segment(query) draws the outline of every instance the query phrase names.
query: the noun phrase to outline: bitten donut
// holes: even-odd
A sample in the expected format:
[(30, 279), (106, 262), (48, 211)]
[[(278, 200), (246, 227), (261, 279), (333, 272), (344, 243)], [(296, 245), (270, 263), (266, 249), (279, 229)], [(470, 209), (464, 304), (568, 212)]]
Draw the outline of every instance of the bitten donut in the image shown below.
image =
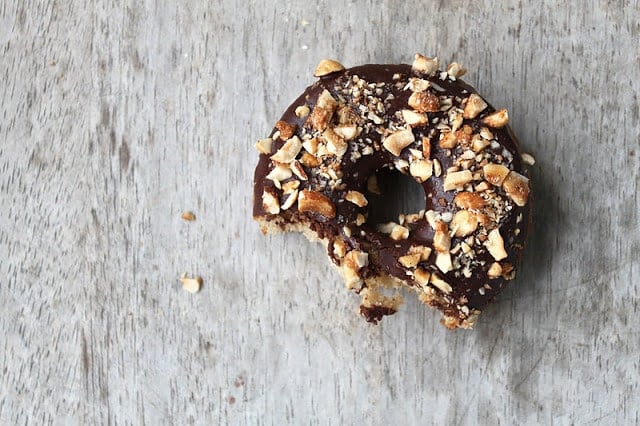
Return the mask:
[[(416, 54), (412, 65), (365, 65), (346, 69), (334, 60), (322, 60), (315, 71), (316, 81), (288, 108), (268, 137), (255, 143), (260, 155), (255, 172), (253, 217), (260, 223), (262, 232), (301, 231), (310, 239), (325, 242), (330, 259), (340, 268), (347, 287), (362, 296), (360, 311), (366, 320), (374, 323), (398, 310), (403, 298), (397, 289), (404, 288), (415, 291), (422, 302), (440, 310), (443, 315), (441, 322), (448, 328), (471, 328), (482, 310), (515, 276), (530, 226), (531, 198), (527, 166), (534, 163), (532, 155), (520, 153), (517, 140), (508, 126), (508, 115), (505, 109), (495, 109), (470, 86), (459, 79), (467, 70), (455, 62), (441, 72), (437, 59)], [(410, 176), (423, 186), (425, 197), (424, 209), (400, 215), (395, 222), (369, 223), (368, 202), (382, 185), (376, 185), (376, 177), (385, 168)]]

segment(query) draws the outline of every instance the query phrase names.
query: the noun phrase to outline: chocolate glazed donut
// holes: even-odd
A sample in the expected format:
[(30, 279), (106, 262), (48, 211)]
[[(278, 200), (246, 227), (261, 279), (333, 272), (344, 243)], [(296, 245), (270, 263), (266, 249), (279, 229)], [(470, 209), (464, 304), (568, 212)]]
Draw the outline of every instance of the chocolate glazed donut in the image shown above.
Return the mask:
[[(319, 78), (286, 111), (268, 138), (259, 140), (256, 145), (260, 155), (254, 178), (254, 217), (260, 224), (263, 232), (301, 231), (311, 239), (326, 242), (329, 257), (340, 268), (347, 287), (362, 296), (360, 312), (370, 322), (377, 323), (383, 316), (395, 313), (403, 299), (396, 289), (404, 287), (415, 291), (422, 302), (443, 312), (442, 323), (449, 328), (471, 328), (482, 310), (515, 276), (530, 226), (531, 209), (528, 172), (523, 167), (534, 163), (533, 156), (519, 153), (518, 143), (508, 126), (508, 111), (494, 109), (469, 85), (458, 79), (466, 70), (454, 62), (444, 71), (438, 70), (438, 60), (417, 54), (412, 65), (365, 65), (346, 69), (336, 61), (324, 60), (318, 66), (314, 75)], [(368, 197), (379, 191), (375, 176), (386, 169), (409, 175), (423, 186), (425, 197), (424, 210), (400, 215), (396, 222), (369, 223)]]

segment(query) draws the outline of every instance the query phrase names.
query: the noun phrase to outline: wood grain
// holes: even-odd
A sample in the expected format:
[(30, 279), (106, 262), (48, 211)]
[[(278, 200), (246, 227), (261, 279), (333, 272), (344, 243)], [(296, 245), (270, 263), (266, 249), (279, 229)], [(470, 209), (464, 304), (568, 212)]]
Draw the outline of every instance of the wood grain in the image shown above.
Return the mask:
[[(0, 2), (0, 344), (0, 424), (613, 424), (640, 422), (638, 302), (640, 283), (640, 110), (640, 4), (631, 0), (602, 2), (436, 1), (317, 3), (293, 0), (286, 6), (254, 2), (144, 1), (92, 0)], [(524, 149), (535, 154), (536, 231), (516, 283), (489, 308), (474, 332), (448, 332), (437, 323), (437, 315), (409, 299), (399, 314), (375, 328), (355, 315), (357, 299), (347, 293), (322, 251), (298, 235), (263, 237), (251, 219), (251, 181), (256, 158), (252, 141), (265, 136), (284, 108), (310, 81), (317, 61), (330, 56), (349, 66), (369, 62), (408, 62), (417, 51), (464, 63), (470, 71), (466, 77), (496, 106), (507, 107)], [(205, 286), (195, 296), (180, 289), (178, 279), (182, 271), (202, 275)], [(196, 213), (195, 223), (179, 218), (186, 209)]]

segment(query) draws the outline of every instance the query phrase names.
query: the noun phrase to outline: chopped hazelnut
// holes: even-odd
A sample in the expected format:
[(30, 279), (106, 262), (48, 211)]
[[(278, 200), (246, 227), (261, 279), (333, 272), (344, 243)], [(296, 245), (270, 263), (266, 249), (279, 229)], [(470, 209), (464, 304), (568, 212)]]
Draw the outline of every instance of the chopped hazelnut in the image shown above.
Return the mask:
[(439, 142), (439, 146), (442, 148), (446, 149), (450, 149), (454, 148), (457, 144), (457, 140), (456, 135), (452, 132), (442, 132), (442, 137)]
[(471, 234), (476, 231), (478, 225), (478, 221), (475, 215), (467, 210), (458, 210), (453, 217), (450, 227), (454, 232), (454, 236), (459, 237), (465, 237)]
[(291, 169), (294, 174), (299, 178), (304, 181), (308, 180), (308, 177), (301, 164), (296, 160), (294, 160), (291, 164)]
[(465, 191), (457, 194), (454, 199), (454, 202), (457, 207), (461, 209), (474, 210), (478, 210), (482, 209), (485, 205), (485, 201), (479, 194)]
[(366, 198), (361, 192), (353, 190), (351, 190), (347, 192), (345, 196), (345, 200), (346, 200), (358, 206), (358, 207), (362, 207), (367, 206), (368, 202)]
[(295, 124), (291, 124), (285, 121), (281, 120), (277, 121), (279, 122), (276, 122), (275, 126), (280, 132), (280, 138), (284, 140), (291, 138), (294, 134), (297, 126)]
[(339, 239), (335, 239), (333, 243), (333, 252), (336, 257), (341, 258), (345, 256), (346, 252), (346, 246), (343, 240)]
[(289, 195), (286, 201), (282, 204), (281, 209), (283, 211), (288, 209), (296, 202), (298, 195), (298, 190), (296, 189)]
[(348, 146), (343, 137), (334, 132), (332, 128), (327, 128), (322, 134), (323, 139), (326, 141), (326, 145), (328, 152), (340, 158), (346, 153)]
[(431, 273), (421, 268), (417, 268), (414, 272), (413, 277), (414, 279), (418, 284), (422, 286), (426, 286), (429, 282), (431, 275)]
[(469, 170), (465, 170), (463, 171), (447, 173), (445, 177), (443, 185), (443, 189), (446, 191), (454, 190), (463, 186), (473, 180), (473, 176)]
[(521, 158), (522, 162), (526, 165), (533, 166), (535, 163), (535, 159), (531, 154), (527, 153), (522, 153)]
[(504, 241), (500, 233), (498, 227), (489, 232), (487, 240), (483, 243), (489, 252), (496, 261), (502, 260), (508, 256), (505, 250), (504, 245)]
[(420, 245), (418, 246), (411, 246), (409, 250), (409, 253), (416, 253), (420, 254), (420, 261), (424, 261), (428, 260), (432, 250), (428, 247)]
[(368, 264), (368, 253), (363, 252), (356, 250), (352, 250), (346, 254), (343, 260), (343, 269), (342, 269), (345, 279), (346, 286), (350, 289), (354, 289), (363, 282), (359, 274), (360, 269)]
[(436, 254), (436, 259), (435, 263), (438, 268), (444, 273), (446, 273), (452, 270), (453, 266), (452, 265), (451, 256), (449, 252), (440, 252)]
[(307, 167), (312, 168), (319, 166), (321, 163), (320, 159), (319, 159), (313, 155), (312, 155), (307, 152), (303, 153), (303, 154), (300, 159), (300, 163)]
[(488, 104), (478, 95), (474, 93), (469, 96), (465, 105), (463, 115), (464, 119), (473, 119), (477, 117), (483, 110), (487, 108)]
[(192, 278), (186, 277), (186, 273), (181, 275), (180, 281), (183, 289), (191, 293), (196, 293), (200, 291), (203, 282), (202, 277), (198, 276)]
[(479, 153), (480, 152), (485, 148), (490, 145), (490, 141), (486, 139), (485, 139), (478, 134), (477, 134), (472, 137), (472, 149), (475, 153)]
[(274, 161), (280, 163), (289, 163), (294, 160), (302, 148), (302, 143), (298, 137), (299, 136), (293, 136), (292, 138), (288, 139), (282, 147), (274, 154), (270, 158)]
[(406, 268), (413, 268), (417, 266), (421, 259), (421, 257), (420, 253), (412, 253), (414, 254), (409, 254), (399, 257), (398, 260), (399, 263)]
[(432, 176), (433, 165), (431, 160), (419, 160), (413, 161), (410, 165), (409, 170), (411, 175), (416, 178), (420, 182), (424, 182)]
[(487, 272), (487, 276), (491, 279), (499, 278), (502, 274), (502, 269), (501, 265), (497, 262), (493, 262)]
[(315, 156), (317, 153), (319, 141), (318, 138), (314, 137), (312, 139), (306, 140), (302, 143), (304, 149), (309, 153)]
[(500, 186), (503, 182), (509, 173), (509, 169), (505, 166), (492, 163), (484, 165), (483, 169), (484, 179), (488, 182), (495, 186)]
[(310, 109), (306, 104), (304, 105), (303, 105), (296, 107), (295, 111), (295, 115), (299, 118), (305, 118), (309, 115), (310, 111)]
[(431, 274), (430, 281), (432, 285), (433, 285), (444, 293), (447, 294), (451, 293), (452, 289), (452, 287), (437, 274), (433, 273), (435, 274)]
[(438, 96), (428, 91), (422, 92), (415, 92), (410, 96), (408, 101), (408, 105), (418, 112), (438, 112), (440, 109), (440, 102)]
[(390, 235), (391, 239), (398, 241), (401, 240), (407, 239), (409, 235), (409, 229), (400, 225), (395, 224), (392, 229)]
[(499, 128), (503, 127), (508, 124), (509, 119), (508, 118), (508, 113), (506, 109), (501, 109), (490, 114), (483, 118), (483, 123), (488, 126), (494, 128)]
[(445, 222), (441, 221), (436, 221), (435, 225), (435, 231), (433, 241), (433, 245), (436, 251), (440, 253), (449, 252), (451, 245), (451, 238), (449, 234), (449, 227)]
[(336, 61), (328, 59), (325, 59), (320, 61), (316, 68), (314, 72), (314, 77), (320, 77), (336, 72), (341, 71), (345, 69), (343, 65)]
[(431, 146), (430, 139), (427, 137), (423, 137), (422, 140), (422, 149), (424, 158), (429, 159), (430, 159), (431, 155)]
[(181, 218), (186, 221), (195, 221), (196, 219), (196, 217), (194, 213), (190, 211), (186, 211), (182, 213)]
[(256, 142), (255, 146), (256, 150), (262, 154), (264, 154), (268, 155), (271, 153), (271, 149), (273, 140), (270, 138), (264, 138), (266, 139), (261, 139)]
[(301, 213), (310, 212), (319, 214), (327, 218), (331, 218), (335, 217), (336, 212), (334, 204), (324, 195), (316, 191), (302, 190), (298, 196), (298, 209)]
[(404, 122), (411, 126), (416, 126), (423, 125), (428, 123), (428, 118), (425, 114), (414, 111), (409, 109), (405, 109), (401, 111)]
[(507, 176), (502, 183), (502, 187), (510, 198), (519, 206), (524, 206), (527, 202), (529, 194), (529, 179), (522, 175), (512, 170)]
[(280, 213), (280, 206), (279, 202), (278, 197), (273, 194), (272, 192), (265, 188), (262, 195), (262, 202), (264, 210), (269, 214), (273, 214), (274, 215)]
[(404, 148), (408, 146), (416, 140), (411, 129), (403, 129), (395, 132), (388, 136), (383, 140), (383, 147), (393, 154), (399, 156)]
[(334, 126), (333, 131), (340, 136), (345, 140), (350, 140), (356, 137), (358, 131), (357, 126), (353, 125), (338, 125), (340, 126)]
[(467, 70), (460, 64), (456, 62), (452, 62), (448, 67), (447, 70), (447, 74), (452, 77), (457, 78), (463, 76), (466, 72)]
[(423, 73), (429, 75), (434, 74), (437, 70), (439, 65), (437, 57), (433, 58), (426, 57), (418, 53), (416, 53), (412, 67), (414, 71)]

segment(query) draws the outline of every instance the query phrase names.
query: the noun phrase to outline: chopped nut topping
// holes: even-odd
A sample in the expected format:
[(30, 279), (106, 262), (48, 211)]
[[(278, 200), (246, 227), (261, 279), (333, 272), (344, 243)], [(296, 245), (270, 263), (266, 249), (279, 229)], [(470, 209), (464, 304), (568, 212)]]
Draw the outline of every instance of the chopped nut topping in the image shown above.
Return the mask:
[(431, 274), (430, 281), (432, 285), (433, 285), (444, 293), (446, 294), (450, 294), (452, 290), (452, 287), (437, 274), (433, 273), (435, 274)]
[(358, 213), (356, 217), (356, 225), (359, 226), (365, 223), (366, 222), (366, 218), (363, 214), (359, 213)]
[(191, 278), (187, 277), (186, 273), (181, 275), (180, 281), (183, 289), (189, 292), (194, 294), (200, 291), (203, 282), (202, 277), (198, 276)]
[(442, 167), (440, 162), (438, 159), (434, 159), (433, 162), (433, 175), (437, 177), (438, 177), (441, 175), (442, 171)]
[(446, 273), (452, 270), (453, 268), (452, 262), (451, 260), (451, 256), (449, 252), (444, 252), (440, 253), (440, 252), (436, 254), (436, 259), (435, 263), (438, 268), (444, 273)]
[(418, 53), (416, 53), (412, 67), (414, 71), (423, 73), (429, 75), (435, 73), (438, 69), (439, 65), (437, 57), (435, 58), (429, 58), (422, 55)]
[(255, 147), (257, 151), (263, 154), (269, 155), (271, 153), (271, 149), (273, 140), (270, 138), (264, 138), (266, 139), (261, 139), (256, 142)]
[(296, 189), (289, 195), (286, 201), (282, 204), (281, 209), (283, 211), (288, 209), (296, 202), (298, 195), (298, 190)]
[(499, 164), (489, 163), (484, 166), (483, 169), (484, 179), (488, 182), (495, 186), (500, 186), (503, 182), (509, 173), (509, 169), (505, 166)]
[(473, 180), (473, 176), (469, 170), (465, 170), (463, 171), (447, 173), (445, 177), (443, 185), (443, 189), (446, 191), (454, 190), (463, 186)]
[(447, 74), (452, 77), (457, 78), (463, 76), (466, 72), (467, 70), (460, 64), (456, 62), (452, 62), (448, 67), (447, 70)]
[(343, 272), (347, 288), (354, 289), (363, 282), (359, 274), (360, 269), (368, 264), (368, 253), (362, 252), (357, 250), (353, 250), (346, 254), (343, 260)]
[(333, 129), (334, 132), (343, 138), (348, 141), (352, 139), (356, 136), (358, 131), (357, 126), (353, 125), (338, 125), (340, 126), (335, 126)]
[(308, 177), (306, 173), (300, 163), (296, 160), (294, 160), (291, 164), (291, 169), (295, 175), (299, 178), (304, 181), (308, 180)]
[(416, 126), (423, 125), (428, 123), (428, 117), (424, 114), (411, 110), (406, 109), (402, 111), (402, 116), (404, 120), (408, 125), (412, 126)]
[(487, 240), (484, 243), (485, 246), (494, 259), (497, 261), (501, 260), (507, 257), (508, 255), (505, 250), (504, 245), (504, 241), (500, 233), (498, 228), (496, 228), (489, 232)]
[(529, 179), (522, 175), (512, 170), (507, 176), (502, 183), (502, 187), (510, 198), (520, 207), (526, 205), (529, 194)]
[(196, 217), (194, 213), (190, 211), (186, 211), (182, 213), (181, 218), (186, 221), (195, 221), (196, 219)]
[(402, 226), (396, 224), (391, 231), (390, 236), (390, 238), (397, 241), (407, 239), (409, 235), (409, 229)]
[(488, 271), (487, 270), (487, 275), (490, 279), (494, 279), (500, 277), (502, 274), (502, 269), (501, 265), (497, 262), (493, 262), (495, 263), (492, 263)]
[(456, 135), (452, 132), (442, 132), (442, 137), (439, 142), (439, 146), (442, 148), (446, 149), (450, 149), (454, 148), (457, 144), (457, 140)]
[(535, 159), (531, 154), (527, 153), (522, 153), (521, 158), (522, 162), (526, 165), (533, 166), (535, 163)]
[(423, 246), (411, 246), (409, 250), (409, 253), (416, 253), (420, 254), (420, 260), (423, 261), (427, 261), (431, 253), (431, 249), (429, 247)]
[(459, 237), (464, 237), (469, 235), (476, 231), (478, 225), (478, 221), (475, 215), (467, 210), (458, 210), (453, 217), (450, 227), (454, 233), (454, 236)]
[(418, 160), (411, 163), (409, 169), (410, 174), (414, 177), (420, 182), (424, 182), (429, 179), (432, 175), (433, 165), (432, 161), (428, 160)]
[(280, 138), (284, 140), (287, 140), (292, 137), (295, 133), (296, 127), (298, 127), (294, 124), (287, 123), (286, 121), (280, 120), (276, 122), (275, 126), (280, 132)]
[(465, 191), (457, 194), (454, 199), (454, 202), (457, 207), (461, 209), (474, 210), (478, 210), (482, 209), (485, 205), (485, 201), (479, 194)]
[(345, 69), (343, 65), (336, 61), (328, 59), (325, 59), (320, 61), (316, 68), (314, 72), (314, 77), (320, 77), (336, 72), (341, 71)]
[(336, 155), (339, 159), (345, 154), (348, 147), (348, 145), (342, 137), (336, 133), (331, 128), (327, 128), (322, 134), (323, 139), (327, 142), (326, 146), (329, 153)]
[(289, 163), (294, 160), (302, 148), (302, 144), (298, 136), (293, 136), (292, 138), (288, 139), (282, 147), (274, 154), (270, 158), (274, 161), (280, 163)]
[(431, 275), (431, 273), (421, 268), (417, 268), (414, 272), (413, 277), (414, 279), (418, 284), (422, 286), (426, 286), (429, 282)]
[(417, 266), (421, 259), (421, 257), (420, 253), (415, 253), (413, 254), (409, 254), (402, 256), (398, 259), (399, 263), (406, 268), (413, 268)]
[(307, 152), (304, 152), (300, 159), (300, 163), (305, 166), (311, 168), (318, 167), (321, 163), (320, 159), (312, 155)]
[(300, 181), (296, 180), (291, 180), (282, 185), (282, 192), (286, 194), (291, 193), (295, 190), (299, 188), (300, 184)]
[(488, 126), (494, 128), (499, 128), (503, 127), (507, 125), (509, 120), (508, 117), (508, 113), (506, 109), (501, 109), (490, 114), (483, 118), (483, 123)]
[(319, 214), (327, 218), (333, 218), (336, 214), (335, 206), (326, 196), (316, 191), (302, 190), (298, 196), (298, 209), (301, 213), (310, 212)]
[(336, 257), (341, 258), (345, 256), (346, 252), (346, 246), (343, 240), (339, 239), (335, 239), (333, 243), (333, 252)]
[(383, 147), (393, 154), (399, 156), (404, 148), (408, 146), (416, 140), (411, 129), (403, 129), (395, 132), (388, 136), (383, 140)]
[(411, 78), (405, 89), (408, 88), (413, 92), (422, 92), (428, 89), (431, 85), (431, 83), (427, 80), (422, 79), (418, 78)]
[(312, 138), (304, 141), (302, 145), (305, 150), (309, 153), (315, 156), (317, 154), (319, 142), (318, 138), (314, 137)]
[(422, 140), (422, 149), (424, 158), (429, 159), (430, 159), (431, 155), (431, 146), (430, 139), (427, 137), (423, 137)]
[(421, 112), (438, 112), (440, 109), (440, 101), (438, 97), (434, 94), (428, 91), (422, 92), (415, 92), (409, 97), (408, 104), (411, 107), (415, 110)]
[(473, 119), (477, 117), (483, 110), (487, 108), (488, 104), (478, 95), (474, 93), (469, 96), (465, 105), (463, 115), (464, 119)]
[(304, 105), (303, 105), (296, 107), (295, 111), (295, 115), (299, 118), (305, 118), (309, 115), (310, 111), (310, 109), (306, 104)]
[(280, 207), (278, 197), (270, 192), (267, 188), (265, 188), (262, 195), (262, 202), (264, 210), (269, 214), (274, 215), (280, 213)]
[(436, 251), (440, 253), (449, 252), (451, 244), (451, 238), (449, 234), (449, 228), (446, 222), (440, 221), (436, 221), (435, 225), (435, 232), (433, 240), (433, 245)]
[(266, 175), (266, 178), (271, 180), (275, 183), (278, 188), (280, 188), (280, 182), (286, 180), (292, 176), (292, 172), (290, 168), (284, 165), (277, 165), (273, 170)]
[(368, 204), (368, 200), (366, 198), (361, 192), (353, 190), (351, 190), (347, 192), (344, 199), (358, 206), (359, 207), (363, 207), (367, 205)]
[(472, 148), (473, 152), (478, 153), (480, 152), (488, 146), (490, 145), (490, 141), (483, 138), (479, 135), (477, 134), (472, 137)]

